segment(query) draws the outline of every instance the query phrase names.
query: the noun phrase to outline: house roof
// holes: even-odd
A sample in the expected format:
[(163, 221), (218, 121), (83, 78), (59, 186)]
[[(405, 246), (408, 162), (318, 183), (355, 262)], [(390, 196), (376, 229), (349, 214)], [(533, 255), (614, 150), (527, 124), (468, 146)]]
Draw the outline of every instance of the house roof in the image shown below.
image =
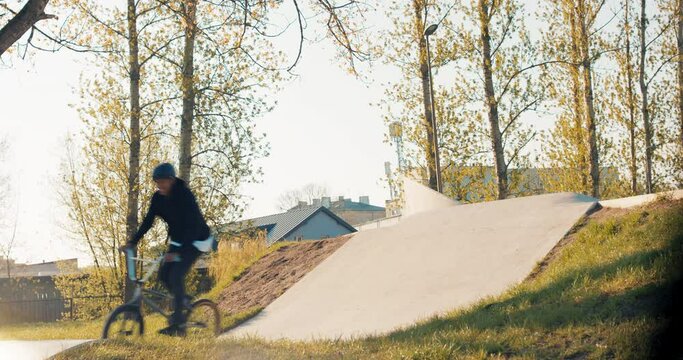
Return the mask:
[(369, 204), (358, 202), (353, 201), (349, 199), (345, 199), (342, 201), (338, 201), (331, 203), (330, 209), (334, 211), (381, 211), (385, 211), (385, 208)]
[(323, 212), (331, 217), (341, 225), (349, 229), (351, 231), (355, 233), (356, 229), (341, 218), (325, 207), (311, 207), (297, 209), (293, 209), (283, 213), (271, 215), (245, 220), (240, 222), (241, 228), (250, 227), (254, 227), (264, 229), (268, 231), (267, 242), (272, 243), (282, 239), (296, 229), (307, 220), (315, 215), (319, 212)]

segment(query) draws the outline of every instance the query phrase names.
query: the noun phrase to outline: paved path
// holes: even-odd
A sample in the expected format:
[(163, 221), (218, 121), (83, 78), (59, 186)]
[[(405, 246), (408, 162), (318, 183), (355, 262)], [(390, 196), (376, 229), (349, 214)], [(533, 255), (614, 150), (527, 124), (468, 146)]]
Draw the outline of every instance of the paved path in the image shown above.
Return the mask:
[(4, 340), (0, 342), (0, 360), (42, 360), (47, 358), (67, 349), (92, 340), (38, 340), (34, 341), (26, 340)]
[(256, 316), (226, 335), (239, 337), (254, 335), (270, 339), (286, 338), (299, 340), (347, 338), (384, 333), (445, 311), (474, 302), (486, 296), (498, 294), (525, 278), (533, 268), (589, 209), (596, 205), (594, 198), (570, 193), (561, 193), (441, 208), (418, 213), (405, 218), (395, 226), (360, 232)]

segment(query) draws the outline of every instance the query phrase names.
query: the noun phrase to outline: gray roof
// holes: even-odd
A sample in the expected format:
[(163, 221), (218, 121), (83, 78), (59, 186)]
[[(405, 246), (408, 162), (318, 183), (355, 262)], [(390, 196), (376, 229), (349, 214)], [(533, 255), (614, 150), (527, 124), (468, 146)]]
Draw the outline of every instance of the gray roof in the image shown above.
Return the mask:
[(386, 208), (359, 202), (355, 202), (349, 199), (345, 199), (342, 201), (331, 202), (330, 210), (336, 211), (378, 211), (382, 212), (386, 210), (384, 209)]
[(324, 207), (314, 207), (312, 206), (299, 209), (292, 209), (287, 212), (271, 215), (245, 220), (240, 222), (241, 228), (250, 227), (254, 227), (264, 229), (268, 231), (267, 242), (272, 243), (282, 239), (297, 228), (308, 219), (317, 213), (322, 211), (337, 221), (341, 225), (355, 233), (356, 229), (331, 211)]

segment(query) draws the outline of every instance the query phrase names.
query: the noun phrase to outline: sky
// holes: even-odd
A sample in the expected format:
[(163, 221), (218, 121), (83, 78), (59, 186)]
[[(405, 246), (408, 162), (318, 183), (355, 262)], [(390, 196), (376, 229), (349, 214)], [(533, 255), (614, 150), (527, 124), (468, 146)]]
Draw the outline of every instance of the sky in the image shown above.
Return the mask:
[[(390, 194), (380, 179), (384, 173), (384, 162), (395, 158), (392, 148), (383, 142), (384, 127), (380, 111), (369, 104), (377, 101), (382, 91), (378, 83), (368, 84), (350, 76), (335, 58), (334, 47), (319, 42), (307, 44), (302, 58), (295, 71), (298, 76), (288, 81), (280, 92), (272, 95), (279, 104), (273, 111), (256, 120), (257, 129), (266, 134), (270, 147), (270, 157), (257, 161), (264, 171), (261, 183), (246, 185), (242, 191), (251, 198), (245, 215), (249, 217), (265, 215), (276, 212), (277, 199), (283, 192), (312, 183), (325, 185), (332, 196), (343, 196), (357, 200), (359, 196), (368, 195), (372, 204), (383, 205)], [(9, 237), (16, 212), (18, 246), (13, 257), (22, 262), (36, 262), (75, 257), (83, 264), (90, 262), (89, 258), (63, 230), (68, 224), (65, 208), (61, 205), (56, 192), (59, 188), (59, 167), (65, 156), (65, 139), (69, 133), (78, 136), (82, 126), (75, 109), (70, 106), (79, 102), (77, 89), (80, 75), (86, 76), (89, 70), (81, 55), (67, 51), (54, 53), (32, 53), (25, 61), (14, 56), (8, 58), (10, 64), (0, 67), (0, 98), (2, 103), (0, 115), (0, 136), (7, 139), (8, 147), (0, 172), (9, 176), (11, 185), (10, 199), (4, 207), (4, 217), (13, 219), (0, 230), (0, 236)], [(296, 49), (296, 43), (285, 39), (284, 50)], [(382, 70), (378, 69), (374, 75), (376, 79), (382, 79)]]

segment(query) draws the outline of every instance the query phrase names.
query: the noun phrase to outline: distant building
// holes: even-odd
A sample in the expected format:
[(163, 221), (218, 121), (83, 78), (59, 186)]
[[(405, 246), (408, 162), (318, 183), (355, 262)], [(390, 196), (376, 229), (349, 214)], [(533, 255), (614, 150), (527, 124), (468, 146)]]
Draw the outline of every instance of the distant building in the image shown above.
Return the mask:
[[(78, 262), (76, 258), (68, 259), (31, 264), (19, 264), (14, 262), (14, 260), (10, 260), (9, 273), (10, 277), (28, 277), (49, 276), (53, 276), (71, 274), (78, 272)], [(0, 278), (8, 278), (7, 263), (6, 259), (0, 259)]]
[(344, 196), (340, 196), (333, 200), (329, 197), (324, 197), (317, 199), (313, 199), (312, 203), (302, 202), (289, 210), (302, 209), (311, 207), (316, 208), (321, 206), (326, 208), (343, 219), (349, 224), (356, 225), (379, 219), (386, 217), (386, 211), (384, 207), (371, 205), (369, 201), (369, 196), (360, 196), (357, 202), (350, 199), (345, 199)]
[(303, 206), (291, 209), (286, 212), (277, 214), (250, 219), (239, 222), (236, 226), (229, 226), (235, 230), (259, 229), (266, 231), (266, 239), (269, 245), (281, 240), (293, 241), (310, 240), (316, 240), (340, 236), (357, 231), (354, 227), (324, 206)]

